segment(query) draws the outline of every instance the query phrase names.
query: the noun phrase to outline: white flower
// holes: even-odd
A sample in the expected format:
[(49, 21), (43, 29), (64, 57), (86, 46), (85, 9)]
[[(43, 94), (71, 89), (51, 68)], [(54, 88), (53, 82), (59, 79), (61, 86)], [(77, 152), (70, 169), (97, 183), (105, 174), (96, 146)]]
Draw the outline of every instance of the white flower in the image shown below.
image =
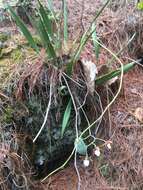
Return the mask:
[(90, 163), (89, 159), (85, 158), (85, 160), (83, 160), (83, 165), (86, 167), (88, 167)]
[(98, 158), (100, 155), (100, 151), (99, 147), (96, 147), (94, 153)]
[(112, 148), (111, 143), (107, 143), (106, 145), (109, 150), (113, 149)]

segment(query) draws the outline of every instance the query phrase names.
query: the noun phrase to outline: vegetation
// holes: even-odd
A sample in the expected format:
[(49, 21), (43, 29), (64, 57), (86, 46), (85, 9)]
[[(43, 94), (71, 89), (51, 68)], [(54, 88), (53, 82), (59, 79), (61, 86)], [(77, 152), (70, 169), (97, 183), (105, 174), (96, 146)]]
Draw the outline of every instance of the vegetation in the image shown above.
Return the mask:
[[(11, 70), (4, 69), (1, 78), (4, 82), (0, 87), (3, 93), (0, 92), (0, 97), (2, 97), (2, 102), (0, 122), (3, 127), (10, 126), (13, 132), (15, 130), (17, 141), (19, 155), (26, 153), (32, 164), (37, 171), (39, 177), (44, 181), (50, 176), (64, 167), (75, 154), (75, 167), (78, 175), (76, 160), (78, 155), (84, 156), (84, 165), (86, 168), (89, 164), (89, 157), (93, 152), (98, 158), (105, 149), (111, 150), (112, 141), (109, 139), (105, 139), (100, 136), (99, 126), (102, 119), (109, 107), (114, 103), (120, 92), (122, 86), (123, 74), (133, 68), (136, 63), (133, 62), (123, 65), (119, 58), (112, 51), (105, 47), (101, 40), (99, 40), (96, 30), (96, 22), (98, 18), (110, 1), (108, 0), (95, 16), (88, 29), (81, 35), (80, 40), (73, 42), (70, 48), (68, 34), (68, 14), (66, 1), (62, 0), (63, 6), (62, 11), (58, 16), (54, 11), (50, 0), (49, 3), (49, 9), (44, 7), (40, 1), (38, 1), (38, 9), (34, 15), (27, 14), (27, 17), (34, 31), (29, 30), (22, 17), (18, 16), (12, 7), (8, 6), (7, 8), (20, 30), (23, 34), (27, 41), (20, 43), (15, 47), (6, 52), (7, 48), (0, 49), (0, 58), (3, 62), (8, 54), (15, 68)], [(119, 62), (120, 67), (116, 69), (107, 68), (108, 72), (97, 75), (97, 69), (94, 63), (81, 59), (80, 55), (89, 41), (92, 40), (94, 52), (98, 63), (100, 51), (102, 49), (106, 50), (110, 54), (112, 58)], [(105, 102), (102, 108), (100, 97), (104, 99), (106, 96), (105, 92), (106, 84), (114, 78), (120, 76), (120, 82), (119, 87), (115, 95), (111, 92), (110, 96), (112, 100)], [(108, 165), (106, 164), (100, 169), (104, 176), (108, 176)], [(8, 38), (0, 35), (0, 41), (4, 42), (8, 42)], [(13, 143), (13, 152), (16, 150)], [(0, 59), (0, 66), (3, 64)]]

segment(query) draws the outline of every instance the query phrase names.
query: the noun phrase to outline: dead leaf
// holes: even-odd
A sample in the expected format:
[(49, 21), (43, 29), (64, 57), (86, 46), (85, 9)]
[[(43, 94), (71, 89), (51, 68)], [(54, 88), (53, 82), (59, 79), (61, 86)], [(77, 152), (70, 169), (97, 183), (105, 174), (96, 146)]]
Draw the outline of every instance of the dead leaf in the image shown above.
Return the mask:
[(96, 76), (98, 73), (96, 65), (91, 61), (86, 60), (82, 59), (82, 64), (84, 69), (84, 73), (86, 78), (87, 84), (87, 86), (90, 92), (93, 93), (95, 89), (95, 82)]
[(134, 116), (142, 123), (143, 123), (143, 108), (139, 107), (135, 110)]

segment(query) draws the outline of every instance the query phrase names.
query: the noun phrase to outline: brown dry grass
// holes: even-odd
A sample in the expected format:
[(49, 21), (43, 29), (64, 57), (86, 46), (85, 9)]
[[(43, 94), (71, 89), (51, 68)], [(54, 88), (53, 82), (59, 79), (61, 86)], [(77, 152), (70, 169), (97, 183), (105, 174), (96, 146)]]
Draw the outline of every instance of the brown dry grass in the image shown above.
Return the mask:
[[(94, 157), (91, 166), (87, 169), (83, 168), (81, 160), (79, 163), (79, 168), (82, 180), (82, 190), (86, 189), (93, 190), (97, 189), (106, 190), (122, 189), (124, 190), (129, 189), (134, 190), (139, 189), (139, 190), (143, 189), (143, 125), (134, 117), (133, 113), (137, 107), (143, 107), (143, 100), (142, 96), (143, 92), (143, 77), (142, 73), (143, 71), (141, 67), (137, 67), (125, 76), (123, 85), (124, 91), (124, 95), (120, 96), (116, 102), (110, 110), (110, 133), (105, 133), (103, 137), (110, 136), (113, 143), (112, 152), (104, 152), (101, 160), (100, 161), (95, 158)], [(133, 4), (125, 4), (127, 6), (119, 7), (116, 12), (108, 8), (102, 15), (98, 21), (97, 25), (99, 36), (108, 47), (115, 52), (119, 52), (136, 31), (137, 35), (130, 45), (130, 48), (125, 48), (123, 53), (119, 57), (126, 62), (130, 56), (133, 58), (139, 57), (143, 51), (142, 42), (143, 38), (142, 19), (141, 14), (135, 9)], [(89, 22), (92, 18), (96, 7), (100, 6), (101, 2), (99, 1), (85, 1), (84, 10), (83, 12), (82, 1), (72, 1), (68, 0), (70, 17), (69, 26), (70, 24), (71, 37), (77, 37), (80, 31), (81, 21), (84, 28), (86, 28)], [(78, 178), (71, 162), (70, 166), (49, 179), (43, 184), (36, 186), (35, 189), (62, 190), (76, 190), (77, 188)], [(88, 59), (95, 59), (92, 50), (92, 45), (88, 44), (82, 56)], [(103, 49), (100, 55), (99, 66), (102, 64), (106, 64), (108, 59), (110, 57)], [(101, 168), (104, 165), (108, 165), (108, 172), (103, 174)], [(112, 8), (116, 7), (114, 2)], [(57, 8), (61, 5), (56, 4)], [(83, 15), (81, 16), (82, 11)]]
[[(110, 111), (110, 119), (111, 123), (110, 130), (111, 134), (104, 134), (106, 136), (110, 135), (113, 145), (111, 153), (104, 154), (103, 159), (101, 163), (95, 159), (92, 164), (88, 169), (84, 169), (81, 162), (79, 164), (80, 172), (82, 179), (82, 185), (81, 189), (90, 189), (88, 190), (97, 189), (105, 190), (118, 189), (128, 189), (139, 190), (143, 189), (143, 171), (142, 173), (143, 165), (143, 125), (134, 117), (133, 113), (137, 107), (143, 107), (143, 100), (142, 96), (143, 92), (143, 77), (142, 73), (143, 71), (141, 67), (137, 67), (125, 76), (123, 86), (124, 94), (120, 96)], [(136, 58), (140, 57), (143, 51), (142, 42), (143, 38), (142, 34), (143, 32), (141, 12), (137, 11), (133, 3), (130, 3), (120, 7), (115, 11), (112, 9), (106, 9), (98, 21), (97, 26), (98, 32), (100, 37), (107, 46), (114, 52), (119, 52), (122, 48), (124, 50), (120, 57), (124, 62), (127, 62), (129, 57)], [(48, 189), (55, 190), (72, 190), (77, 188), (78, 179), (72, 165), (52, 177), (49, 183)], [(81, 21), (79, 16), (82, 11), (80, 6), (74, 6), (83, 2), (79, 0), (78, 4), (70, 3), (70, 14), (74, 16), (70, 21), (71, 27), (74, 32), (71, 34), (76, 36), (78, 27)], [(83, 22), (87, 23), (93, 17), (93, 13), (95, 10), (94, 4), (101, 2), (89, 2), (85, 1), (85, 11), (83, 17)], [(103, 49), (100, 55), (99, 64), (106, 64), (108, 59), (110, 57)], [(90, 59), (92, 54), (92, 60), (94, 56), (91, 50), (91, 44), (89, 44), (85, 50), (82, 56)], [(108, 163), (108, 170), (106, 175), (101, 172), (100, 167)], [(129, 48), (123, 48), (136, 31), (136, 36), (129, 46)], [(73, 19), (78, 15), (79, 20), (73, 23)], [(112, 4), (112, 8), (116, 5), (115, 4)], [(44, 189), (47, 189), (46, 184)]]

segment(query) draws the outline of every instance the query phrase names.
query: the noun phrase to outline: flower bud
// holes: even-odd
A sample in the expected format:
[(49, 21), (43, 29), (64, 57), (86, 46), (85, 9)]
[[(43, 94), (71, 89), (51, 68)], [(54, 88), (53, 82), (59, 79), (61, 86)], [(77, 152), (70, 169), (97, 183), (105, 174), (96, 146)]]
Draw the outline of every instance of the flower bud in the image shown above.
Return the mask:
[(100, 151), (99, 147), (96, 147), (94, 153), (98, 158), (100, 155)]
[(111, 150), (112, 149), (111, 144), (112, 143), (107, 143), (106, 145), (109, 150)]
[(84, 167), (88, 167), (90, 163), (90, 161), (86, 158), (87, 159), (83, 160), (83, 163)]

